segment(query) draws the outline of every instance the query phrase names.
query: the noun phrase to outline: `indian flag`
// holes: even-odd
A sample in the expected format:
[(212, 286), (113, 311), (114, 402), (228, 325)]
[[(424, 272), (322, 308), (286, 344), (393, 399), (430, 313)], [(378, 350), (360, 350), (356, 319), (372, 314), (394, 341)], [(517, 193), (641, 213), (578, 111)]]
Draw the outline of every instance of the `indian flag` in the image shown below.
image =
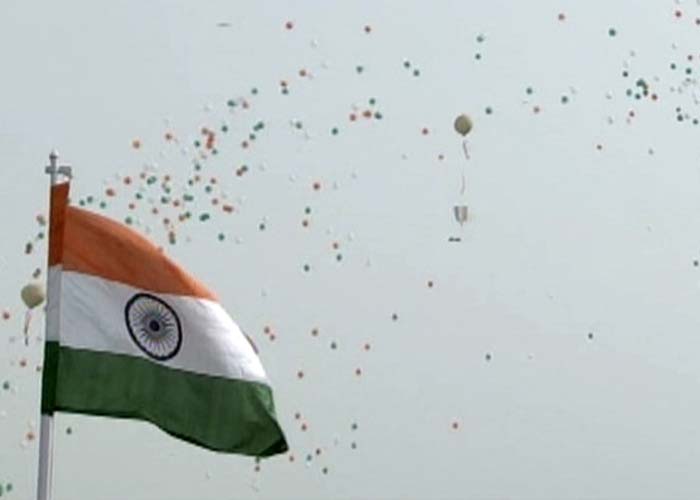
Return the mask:
[(222, 307), (213, 293), (170, 259), (156, 246), (125, 225), (68, 204), (69, 183), (52, 186), (46, 344), (43, 378), (42, 414), (60, 411), (149, 421), (171, 435), (213, 450), (264, 457), (285, 452), (288, 445), (276, 418), (272, 392), (267, 376), (252, 344)]

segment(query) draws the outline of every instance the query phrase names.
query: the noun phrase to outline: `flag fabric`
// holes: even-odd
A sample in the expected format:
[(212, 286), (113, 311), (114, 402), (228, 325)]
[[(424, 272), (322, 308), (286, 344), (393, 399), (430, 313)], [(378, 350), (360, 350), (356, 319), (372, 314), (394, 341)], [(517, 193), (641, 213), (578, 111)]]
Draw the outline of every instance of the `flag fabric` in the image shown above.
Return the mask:
[(58, 411), (144, 420), (152, 423), (171, 435), (213, 450), (263, 457), (285, 452), (288, 446), (276, 416), (271, 386), (254, 347), (222, 307), (213, 293), (170, 259), (155, 245), (128, 227), (110, 219), (68, 204), (69, 183), (52, 186), (46, 344), (43, 375), (42, 412), (48, 414)]

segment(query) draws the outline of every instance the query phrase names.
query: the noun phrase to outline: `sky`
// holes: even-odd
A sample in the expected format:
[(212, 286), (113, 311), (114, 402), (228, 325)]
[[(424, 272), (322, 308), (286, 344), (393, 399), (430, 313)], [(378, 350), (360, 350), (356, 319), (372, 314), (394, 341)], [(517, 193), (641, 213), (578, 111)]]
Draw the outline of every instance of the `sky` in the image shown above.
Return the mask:
[[(213, 453), (176, 440), (147, 423), (61, 414), (56, 419), (54, 500), (92, 499), (585, 499), (690, 499), (699, 491), (700, 403), (694, 396), (700, 379), (699, 239), (693, 229), (700, 226), (699, 109), (697, 34), (700, 6), (693, 2), (609, 0), (476, 1), (242, 2), (206, 1), (44, 2), (5, 0), (0, 8), (0, 153), (2, 158), (0, 272), (0, 347), (0, 482), (4, 498), (33, 498), (36, 481), (43, 312), (33, 311), (28, 346), (23, 341), (24, 308), (18, 292), (28, 281), (45, 279), (46, 244), (36, 217), (47, 213), (48, 179), (43, 171), (53, 147), (73, 169), (72, 201), (136, 227), (217, 292), (225, 309), (254, 340), (274, 388), (279, 419), (290, 443), (290, 453), (257, 463), (252, 458)], [(462, 112), (472, 117), (467, 160), (452, 122)], [(189, 195), (192, 219), (181, 221), (161, 200)], [(469, 220), (461, 226), (452, 215), (455, 204), (469, 206)], [(161, 191), (165, 175), (172, 192)]]

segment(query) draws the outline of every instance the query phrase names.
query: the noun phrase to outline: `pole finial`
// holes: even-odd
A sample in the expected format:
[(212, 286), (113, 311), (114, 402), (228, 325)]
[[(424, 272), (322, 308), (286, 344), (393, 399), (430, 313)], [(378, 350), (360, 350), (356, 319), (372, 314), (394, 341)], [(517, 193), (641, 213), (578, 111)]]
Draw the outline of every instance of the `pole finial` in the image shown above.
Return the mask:
[(55, 185), (58, 181), (60, 175), (70, 178), (72, 177), (72, 171), (71, 167), (67, 165), (59, 166), (58, 163), (59, 155), (56, 149), (52, 149), (52, 150), (49, 156), (50, 161), (49, 165), (45, 167), (45, 172), (51, 176), (51, 185)]

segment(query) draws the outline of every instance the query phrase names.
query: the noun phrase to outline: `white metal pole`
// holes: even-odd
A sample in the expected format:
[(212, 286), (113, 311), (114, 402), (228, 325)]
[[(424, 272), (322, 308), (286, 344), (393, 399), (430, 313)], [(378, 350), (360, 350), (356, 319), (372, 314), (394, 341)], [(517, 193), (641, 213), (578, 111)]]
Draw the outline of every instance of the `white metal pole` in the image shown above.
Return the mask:
[[(39, 461), (37, 495), (37, 500), (51, 500), (52, 494), (53, 462), (54, 426), (54, 419), (52, 414), (41, 414), (40, 426)], [(57, 185), (59, 178), (59, 174), (65, 171), (70, 172), (68, 168), (62, 169), (58, 166), (58, 160), (59, 156), (56, 150), (53, 150), (49, 156), (50, 164), (45, 168), (45, 172), (50, 175), (51, 186)], [(52, 274), (47, 271), (47, 309), (56, 298), (52, 297), (50, 292), (53, 288), (50, 282)], [(45, 333), (48, 329), (49, 315), (47, 313), (46, 318)]]
[(51, 490), (53, 475), (53, 434), (54, 420), (52, 415), (42, 414), (40, 423), (39, 470), (37, 496), (37, 500), (51, 500)]

